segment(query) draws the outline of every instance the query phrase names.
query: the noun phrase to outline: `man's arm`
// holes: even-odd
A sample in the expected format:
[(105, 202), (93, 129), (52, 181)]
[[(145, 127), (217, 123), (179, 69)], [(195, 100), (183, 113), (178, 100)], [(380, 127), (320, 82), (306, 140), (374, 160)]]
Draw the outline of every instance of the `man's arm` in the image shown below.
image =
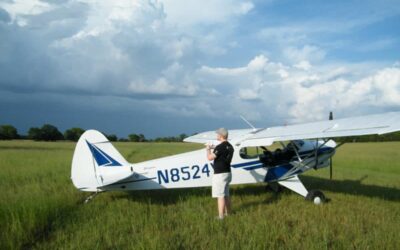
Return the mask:
[(212, 149), (210, 145), (207, 145), (206, 147), (207, 155), (207, 159), (210, 161), (214, 160), (216, 157), (216, 155), (210, 150)]

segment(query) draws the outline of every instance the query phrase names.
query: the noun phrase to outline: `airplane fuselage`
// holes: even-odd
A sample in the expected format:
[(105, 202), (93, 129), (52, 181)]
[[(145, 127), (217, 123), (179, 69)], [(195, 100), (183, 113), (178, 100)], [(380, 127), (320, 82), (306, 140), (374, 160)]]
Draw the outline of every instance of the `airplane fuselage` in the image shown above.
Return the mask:
[[(101, 188), (103, 190), (136, 190), (159, 189), (181, 188), (202, 187), (211, 186), (211, 182), (213, 173), (213, 163), (208, 161), (206, 157), (206, 151), (202, 149), (190, 152), (143, 162), (131, 165), (134, 173), (128, 178), (123, 180)], [(262, 161), (262, 158), (257, 156), (249, 159), (244, 159), (241, 150), (240, 146), (233, 145), (235, 150), (231, 165), (232, 177), (231, 185), (264, 182), (275, 182), (285, 180), (303, 173), (311, 169), (317, 169), (329, 166), (329, 160), (335, 154), (334, 145), (333, 147), (323, 143), (309, 140), (304, 140), (300, 141), (296, 141), (297, 150), (291, 153), (290, 159), (283, 159), (270, 165)]]

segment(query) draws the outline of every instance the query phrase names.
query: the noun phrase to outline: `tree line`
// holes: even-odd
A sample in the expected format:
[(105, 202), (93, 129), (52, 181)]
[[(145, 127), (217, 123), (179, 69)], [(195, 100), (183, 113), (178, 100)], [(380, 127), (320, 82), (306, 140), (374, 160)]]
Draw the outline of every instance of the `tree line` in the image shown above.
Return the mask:
[[(55, 141), (62, 140), (77, 141), (80, 137), (85, 131), (84, 129), (77, 127), (70, 128), (61, 133), (57, 127), (50, 124), (45, 124), (41, 127), (31, 127), (28, 131), (27, 135), (20, 135), (15, 127), (11, 125), (0, 125), (0, 140), (27, 139), (38, 141)], [(158, 137), (154, 139), (148, 139), (142, 134), (138, 134), (132, 133), (126, 138), (119, 138), (114, 134), (104, 134), (108, 140), (113, 142), (117, 141), (126, 142), (130, 141), (131, 142), (181, 142), (188, 136), (185, 134), (180, 134), (179, 136), (163, 137)]]
[[(31, 127), (28, 131), (28, 135), (20, 135), (15, 127), (11, 125), (0, 125), (0, 140), (27, 139), (38, 141), (53, 141), (62, 140), (77, 141), (84, 132), (84, 129), (77, 127), (70, 128), (61, 133), (58, 128), (50, 124), (45, 124), (41, 127)], [(154, 139), (148, 139), (144, 136), (146, 135), (133, 133), (128, 135), (128, 138), (119, 138), (114, 134), (105, 134), (108, 140), (113, 142), (117, 141), (126, 142), (181, 142), (188, 136), (185, 134), (181, 134), (177, 136), (163, 137), (158, 137)], [(346, 142), (372, 142), (395, 141), (400, 141), (400, 131), (383, 135), (372, 135), (349, 137), (336, 138), (335, 140), (339, 142), (345, 141)]]
[(400, 132), (394, 132), (392, 133), (380, 135), (369, 135), (350, 137), (343, 137), (335, 139), (335, 141), (340, 142), (376, 142), (395, 141), (400, 141)]

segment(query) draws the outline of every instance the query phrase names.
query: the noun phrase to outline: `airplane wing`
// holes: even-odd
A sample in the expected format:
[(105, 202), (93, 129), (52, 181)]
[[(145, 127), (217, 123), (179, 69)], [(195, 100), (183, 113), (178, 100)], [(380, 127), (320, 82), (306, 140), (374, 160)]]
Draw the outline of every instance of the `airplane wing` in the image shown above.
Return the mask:
[(317, 139), (341, 137), (377, 134), (379, 135), (393, 132), (400, 131), (400, 111), (380, 114), (340, 119), (294, 125), (273, 127), (260, 130), (239, 143), (244, 147), (253, 146), (269, 145), (273, 142), (280, 141), (286, 141), (302, 139)]
[[(184, 142), (188, 142), (201, 143), (206, 144), (204, 143), (212, 142), (216, 145), (216, 132), (214, 131), (206, 131), (208, 132), (203, 132), (186, 138), (185, 137)], [(237, 139), (252, 133), (253, 133), (258, 130), (248, 129), (239, 129), (235, 130), (229, 130), (229, 134), (228, 139), (230, 141), (238, 140)]]

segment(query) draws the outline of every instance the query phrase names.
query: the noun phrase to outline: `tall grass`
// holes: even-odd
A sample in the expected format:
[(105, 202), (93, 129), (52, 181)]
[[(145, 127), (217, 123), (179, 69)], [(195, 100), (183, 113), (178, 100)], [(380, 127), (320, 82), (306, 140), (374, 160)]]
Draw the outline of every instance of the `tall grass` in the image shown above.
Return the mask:
[[(262, 249), (269, 248), (322, 249), (374, 248), (397, 249), (400, 243), (398, 236), (400, 216), (400, 143), (368, 143), (348, 144), (340, 148), (334, 159), (334, 180), (330, 181), (328, 170), (310, 171), (301, 178), (309, 189), (321, 189), (332, 201), (317, 207), (289, 190), (276, 195), (266, 192), (263, 184), (234, 186), (232, 190), (234, 213), (223, 221), (215, 220), (216, 210), (215, 200), (210, 199), (210, 188), (102, 193), (87, 205), (81, 205), (87, 193), (76, 191), (70, 180), (70, 167), (74, 144), (61, 142), (53, 143), (22, 141), (7, 141), (0, 144), (0, 249), (36, 248), (43, 249), (175, 249), (179, 248), (214, 249)], [(130, 163), (197, 149), (200, 145), (176, 143), (117, 143), (116, 146)]]

